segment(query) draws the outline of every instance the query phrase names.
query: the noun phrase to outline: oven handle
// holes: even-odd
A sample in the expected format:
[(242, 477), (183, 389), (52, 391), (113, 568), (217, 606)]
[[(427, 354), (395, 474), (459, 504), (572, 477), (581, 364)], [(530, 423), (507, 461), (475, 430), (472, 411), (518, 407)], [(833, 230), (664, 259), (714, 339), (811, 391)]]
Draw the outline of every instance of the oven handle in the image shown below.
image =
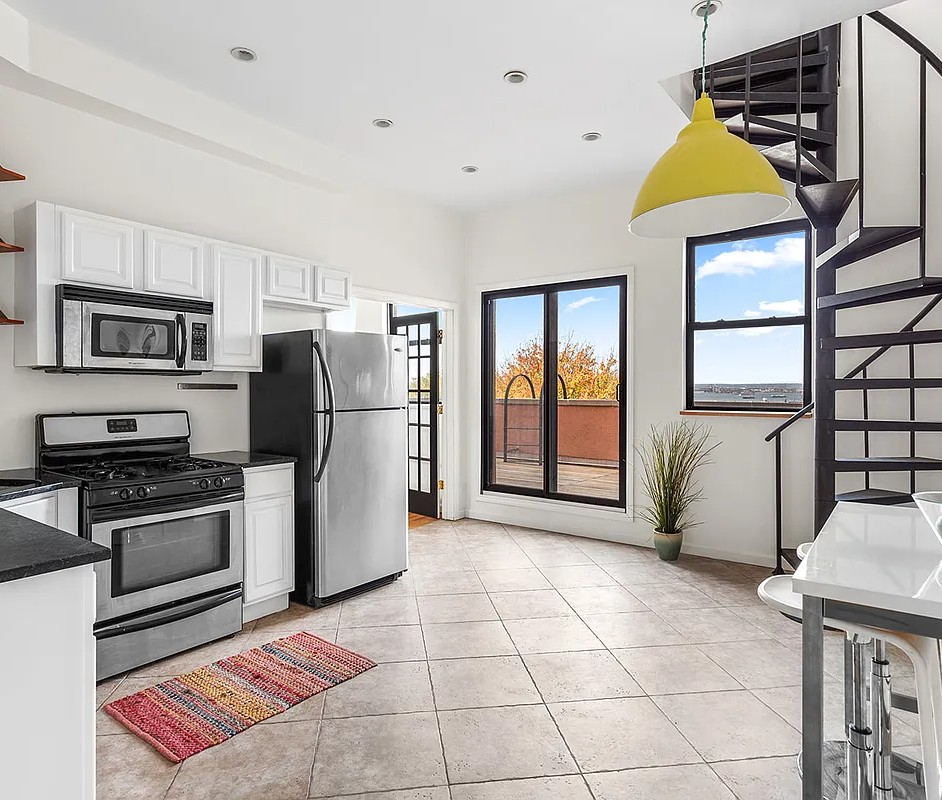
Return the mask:
[(89, 522), (93, 524), (118, 520), (132, 520), (181, 511), (195, 510), (233, 503), (241, 503), (244, 499), (244, 491), (238, 491), (219, 496), (202, 497), (170, 503), (160, 500), (138, 503), (131, 506), (123, 506), (95, 509), (89, 512)]
[(331, 373), (319, 342), (314, 342), (313, 346), (323, 373), (327, 398), (327, 407), (326, 411), (328, 426), (325, 444), (318, 469), (313, 478), (314, 483), (320, 482), (326, 468), (332, 448), (333, 442), (336, 417), (336, 397)]
[(176, 317), (177, 335), (177, 339), (180, 344), (180, 348), (178, 354), (176, 362), (177, 367), (181, 369), (185, 366), (186, 362), (188, 345), (187, 329), (186, 318), (184, 314), (178, 313)]
[(96, 639), (105, 639), (147, 630), (183, 620), (214, 609), (243, 596), (241, 586), (220, 594), (176, 606), (138, 618), (133, 621), (116, 623), (102, 627), (94, 632)]

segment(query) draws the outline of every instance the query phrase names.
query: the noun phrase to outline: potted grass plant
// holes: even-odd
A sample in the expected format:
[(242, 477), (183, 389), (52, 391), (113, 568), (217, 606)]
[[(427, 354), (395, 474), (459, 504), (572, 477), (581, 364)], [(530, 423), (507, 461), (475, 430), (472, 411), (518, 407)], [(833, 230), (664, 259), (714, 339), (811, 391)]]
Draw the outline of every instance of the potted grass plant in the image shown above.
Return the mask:
[(683, 542), (683, 531), (700, 524), (693, 516), (693, 507), (703, 496), (702, 489), (696, 480), (696, 473), (703, 466), (711, 463), (710, 456), (719, 443), (711, 443), (712, 431), (707, 427), (684, 420), (660, 426), (653, 426), (644, 441), (636, 448), (641, 464), (641, 482), (649, 503), (640, 509), (640, 516), (653, 526), (656, 551), (662, 560), (673, 561), (678, 558)]

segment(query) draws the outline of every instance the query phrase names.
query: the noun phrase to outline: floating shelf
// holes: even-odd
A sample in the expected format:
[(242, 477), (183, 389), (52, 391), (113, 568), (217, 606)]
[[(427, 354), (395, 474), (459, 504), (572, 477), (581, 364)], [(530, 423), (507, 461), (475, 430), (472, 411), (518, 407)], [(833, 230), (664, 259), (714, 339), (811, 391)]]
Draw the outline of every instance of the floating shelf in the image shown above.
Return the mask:
[(26, 176), (0, 166), (0, 182), (11, 181), (19, 181), (26, 180)]
[(23, 252), (25, 248), (8, 243), (7, 243), (0, 239), (0, 254), (16, 253)]
[(20, 325), (24, 324), (24, 321), (9, 318), (3, 315), (2, 311), (0, 311), (0, 326), (15, 325)]

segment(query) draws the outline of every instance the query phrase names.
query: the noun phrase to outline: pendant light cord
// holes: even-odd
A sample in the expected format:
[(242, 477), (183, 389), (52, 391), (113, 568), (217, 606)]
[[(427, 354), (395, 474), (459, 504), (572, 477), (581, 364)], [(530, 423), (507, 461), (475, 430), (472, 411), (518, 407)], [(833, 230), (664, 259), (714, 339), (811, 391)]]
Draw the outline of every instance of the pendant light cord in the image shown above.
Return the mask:
[(707, 0), (705, 5), (703, 18), (704, 22), (702, 34), (702, 51), (701, 74), (701, 94), (707, 94), (706, 83), (706, 51), (707, 43), (708, 21), (711, 11), (713, 5), (712, 0)]

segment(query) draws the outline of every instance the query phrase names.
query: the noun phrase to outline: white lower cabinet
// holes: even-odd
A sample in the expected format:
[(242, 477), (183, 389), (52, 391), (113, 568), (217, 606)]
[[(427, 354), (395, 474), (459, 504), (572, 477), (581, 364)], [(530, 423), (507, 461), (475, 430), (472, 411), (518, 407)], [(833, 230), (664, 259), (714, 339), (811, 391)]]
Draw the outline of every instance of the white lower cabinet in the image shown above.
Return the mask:
[(287, 608), (289, 594), (294, 588), (294, 466), (289, 464), (245, 469), (245, 534), (243, 590), (243, 620), (247, 622)]
[(69, 488), (35, 494), (0, 502), (0, 508), (29, 519), (73, 534), (78, 534), (78, 504), (77, 489)]

